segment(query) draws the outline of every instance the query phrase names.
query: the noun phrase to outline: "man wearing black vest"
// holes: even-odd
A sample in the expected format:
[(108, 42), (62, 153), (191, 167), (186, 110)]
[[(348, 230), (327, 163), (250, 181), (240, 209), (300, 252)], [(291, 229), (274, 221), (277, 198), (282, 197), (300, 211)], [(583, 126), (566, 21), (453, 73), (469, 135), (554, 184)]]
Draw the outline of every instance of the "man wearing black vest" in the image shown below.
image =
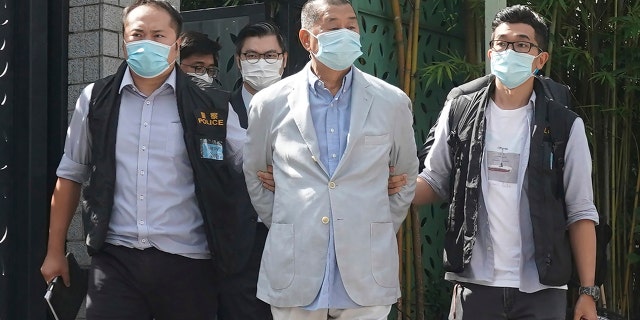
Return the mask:
[(69, 285), (68, 267), (64, 255), (67, 230), (79, 199), (81, 185), (88, 181), (81, 206), (88, 250), (92, 256), (87, 297), (87, 319), (216, 319), (220, 274), (235, 272), (244, 265), (253, 244), (237, 238), (238, 230), (243, 230), (255, 214), (249, 204), (241, 171), (242, 151), (245, 134), (234, 111), (228, 109), (228, 97), (225, 93), (196, 85), (177, 67), (176, 60), (180, 48), (181, 15), (165, 0), (138, 0), (123, 11), (123, 49), (127, 60), (114, 75), (101, 79), (84, 89), (79, 98), (69, 128), (63, 157), (57, 171), (58, 179), (52, 199), (48, 249), (41, 271), (46, 282), (59, 275)]
[[(230, 96), (230, 106), (238, 115), (241, 126), (246, 129), (248, 125), (248, 107), (254, 94), (271, 84), (280, 80), (286, 64), (287, 56), (284, 40), (277, 27), (269, 22), (260, 22), (243, 27), (238, 34), (236, 41), (236, 52), (235, 57), (236, 63), (242, 75), (242, 84)], [(263, 320), (272, 319), (270, 306), (256, 297), (258, 276), (262, 254), (268, 231), (267, 227), (255, 215), (256, 220), (253, 226), (244, 230), (243, 237), (253, 239), (253, 247), (247, 262), (240, 272), (225, 277), (221, 283), (221, 290), (225, 293), (220, 295), (219, 306), (219, 319), (224, 320)], [(272, 176), (267, 171), (261, 175)]]
[(258, 91), (280, 80), (286, 66), (288, 54), (287, 53), (284, 40), (277, 27), (269, 22), (261, 22), (245, 26), (239, 33), (235, 41), (236, 47), (235, 59), (236, 64), (242, 75), (242, 85), (232, 92), (230, 100), (232, 107), (238, 115), (242, 128), (247, 128), (247, 122), (248, 108), (252, 98)]
[(599, 288), (594, 286), (596, 249), (595, 226), (598, 216), (593, 200), (591, 177), (591, 161), (583, 121), (574, 113), (555, 101), (536, 74), (550, 58), (547, 49), (548, 28), (543, 18), (526, 6), (516, 5), (498, 12), (492, 24), (493, 32), (488, 53), (492, 74), (484, 87), (471, 92), (463, 92), (447, 101), (432, 132), (433, 137), (423, 171), (418, 177), (414, 204), (424, 204), (446, 199), (450, 203), (445, 238), (444, 266), (447, 272), (445, 277), (455, 283), (449, 319), (565, 319), (567, 284), (571, 275), (573, 258), (581, 285), (573, 319), (597, 320), (595, 304), (599, 296)]

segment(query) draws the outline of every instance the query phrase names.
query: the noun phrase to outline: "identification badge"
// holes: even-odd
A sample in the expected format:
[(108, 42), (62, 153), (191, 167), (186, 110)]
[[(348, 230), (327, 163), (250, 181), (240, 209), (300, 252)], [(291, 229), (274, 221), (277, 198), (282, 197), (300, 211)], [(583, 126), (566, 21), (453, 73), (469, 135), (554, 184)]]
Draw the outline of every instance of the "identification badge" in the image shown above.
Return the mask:
[(224, 156), (223, 157), (224, 152), (223, 143), (220, 141), (212, 139), (201, 138), (200, 141), (201, 146), (200, 149), (201, 154), (201, 158), (215, 160), (223, 160)]

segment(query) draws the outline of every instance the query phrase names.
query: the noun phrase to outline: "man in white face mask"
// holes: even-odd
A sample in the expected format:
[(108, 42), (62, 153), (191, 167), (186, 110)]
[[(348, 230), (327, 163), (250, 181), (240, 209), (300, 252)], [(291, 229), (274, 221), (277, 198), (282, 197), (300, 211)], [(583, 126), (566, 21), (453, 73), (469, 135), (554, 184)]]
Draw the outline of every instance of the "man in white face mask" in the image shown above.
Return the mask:
[[(347, 0), (311, 0), (304, 5), (301, 16), (302, 28), (299, 32), (299, 40), (310, 55), (311, 61), (299, 72), (275, 83), (257, 93), (250, 103), (249, 124), (244, 152), (244, 172), (252, 204), (269, 231), (262, 257), (256, 297), (270, 304), (274, 319), (386, 319), (392, 305), (400, 295), (398, 279), (398, 250), (395, 235), (405, 217), (413, 195), (418, 167), (409, 98), (400, 90), (355, 68), (352, 63), (361, 55), (359, 28), (355, 11)], [(397, 194), (389, 196), (387, 192), (391, 165), (395, 167), (395, 174), (407, 174), (407, 183)], [(255, 172), (265, 171), (269, 165), (273, 165), (274, 192), (265, 188)]]
[[(287, 54), (285, 49), (284, 40), (276, 26), (266, 22), (262, 22), (245, 26), (238, 34), (236, 41), (236, 63), (242, 74), (243, 80), (242, 86), (235, 90), (230, 96), (230, 106), (237, 114), (242, 127), (247, 128), (247, 121), (248, 107), (254, 94), (260, 90), (280, 80), (287, 60)], [(267, 320), (272, 318), (269, 305), (256, 298), (256, 289), (261, 257), (268, 231), (267, 227), (256, 216), (255, 224), (250, 227), (238, 231), (238, 238), (253, 239), (252, 251), (248, 260), (240, 272), (228, 276), (221, 280), (221, 294), (218, 302), (219, 306), (218, 318), (228, 320)], [(262, 173), (271, 176), (268, 172)]]
[(190, 76), (201, 80), (215, 87), (220, 87), (220, 83), (217, 78), (219, 73), (218, 64), (218, 53), (222, 46), (217, 42), (209, 39), (207, 35), (199, 32), (192, 31), (188, 31), (181, 34), (182, 42), (180, 46), (180, 66), (183, 72)]
[(231, 105), (239, 116), (241, 125), (245, 128), (247, 127), (247, 117), (250, 103), (255, 93), (280, 80), (287, 62), (288, 55), (286, 51), (284, 39), (280, 33), (278, 27), (268, 22), (261, 22), (254, 24), (245, 26), (238, 34), (236, 41), (236, 51), (235, 58), (237, 66), (242, 75), (242, 86), (234, 91), (231, 96)]

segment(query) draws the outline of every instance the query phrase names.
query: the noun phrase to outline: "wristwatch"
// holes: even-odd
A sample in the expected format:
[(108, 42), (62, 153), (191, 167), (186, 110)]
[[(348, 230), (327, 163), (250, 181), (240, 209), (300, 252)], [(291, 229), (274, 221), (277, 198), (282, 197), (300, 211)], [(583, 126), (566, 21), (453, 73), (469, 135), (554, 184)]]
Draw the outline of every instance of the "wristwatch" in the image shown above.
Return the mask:
[(585, 294), (591, 296), (596, 302), (599, 300), (600, 296), (600, 288), (597, 286), (590, 286), (584, 287), (580, 286), (578, 290), (579, 295)]

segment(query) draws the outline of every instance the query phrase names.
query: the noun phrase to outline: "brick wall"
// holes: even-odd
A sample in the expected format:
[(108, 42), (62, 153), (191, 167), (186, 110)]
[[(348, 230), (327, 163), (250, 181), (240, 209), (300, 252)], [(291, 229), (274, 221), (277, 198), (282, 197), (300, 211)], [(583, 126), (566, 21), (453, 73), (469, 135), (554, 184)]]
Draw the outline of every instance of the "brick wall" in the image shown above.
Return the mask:
[[(123, 59), (122, 44), (122, 11), (124, 7), (131, 4), (134, 0), (69, 0), (68, 86), (68, 113), (71, 118), (78, 97), (85, 86), (99, 79), (115, 72)], [(81, 217), (77, 210), (67, 235), (68, 243), (68, 251), (73, 252), (81, 265), (87, 266), (91, 263), (85, 248)], [(84, 305), (78, 314), (78, 319), (85, 319)], [(178, 9), (181, 0), (169, 0)]]

